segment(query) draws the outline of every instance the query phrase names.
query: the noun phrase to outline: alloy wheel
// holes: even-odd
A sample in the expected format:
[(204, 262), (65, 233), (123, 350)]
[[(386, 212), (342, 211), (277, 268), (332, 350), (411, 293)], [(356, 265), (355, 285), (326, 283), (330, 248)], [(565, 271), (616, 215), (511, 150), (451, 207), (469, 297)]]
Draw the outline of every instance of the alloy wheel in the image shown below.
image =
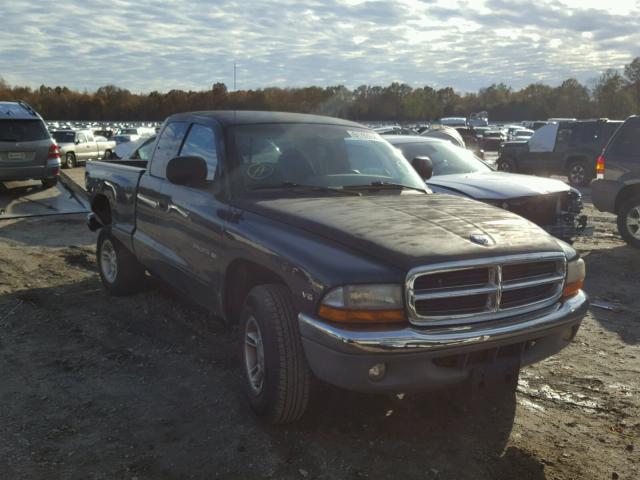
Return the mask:
[(117, 277), (118, 270), (117, 261), (117, 255), (113, 243), (107, 238), (102, 244), (100, 259), (100, 267), (103, 275), (109, 283), (114, 283)]
[(627, 214), (626, 221), (626, 225), (629, 232), (633, 237), (640, 240), (640, 205), (633, 208), (631, 208)]
[(263, 388), (265, 372), (264, 347), (260, 328), (255, 318), (252, 316), (247, 319), (245, 329), (244, 360), (247, 377), (250, 385), (255, 394), (260, 394)]

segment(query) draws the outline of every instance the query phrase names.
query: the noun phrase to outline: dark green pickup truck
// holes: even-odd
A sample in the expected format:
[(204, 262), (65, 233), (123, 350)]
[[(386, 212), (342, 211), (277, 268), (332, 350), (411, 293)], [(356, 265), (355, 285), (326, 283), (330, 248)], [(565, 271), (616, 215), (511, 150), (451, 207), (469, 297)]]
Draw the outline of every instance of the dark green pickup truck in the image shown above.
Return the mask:
[(517, 141), (507, 142), (502, 145), (497, 163), (498, 170), (523, 173), (538, 175), (566, 175), (571, 186), (587, 186), (595, 176), (595, 160), (615, 131), (623, 122), (604, 119), (599, 120), (567, 121), (550, 123), (539, 129), (535, 133), (528, 141)]

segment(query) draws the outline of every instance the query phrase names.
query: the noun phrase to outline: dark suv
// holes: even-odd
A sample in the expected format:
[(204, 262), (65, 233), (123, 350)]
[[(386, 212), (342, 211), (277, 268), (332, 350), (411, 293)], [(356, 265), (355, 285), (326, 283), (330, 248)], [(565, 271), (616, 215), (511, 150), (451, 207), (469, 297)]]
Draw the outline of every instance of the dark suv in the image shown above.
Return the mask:
[(26, 103), (20, 101), (16, 102), (0, 102), (0, 182), (16, 180), (41, 180), (45, 187), (56, 185), (60, 169), (60, 155), (58, 146), (51, 137), (41, 116)]
[(537, 130), (533, 136), (527, 141), (515, 141), (507, 142), (502, 145), (497, 165), (499, 170), (532, 174), (537, 175), (566, 175), (570, 184), (574, 186), (587, 186), (595, 176), (594, 164), (596, 159), (609, 139), (622, 122), (605, 119), (598, 120), (568, 121), (548, 124)]
[(619, 233), (628, 244), (640, 249), (640, 116), (633, 116), (626, 120), (611, 139), (596, 163), (597, 179), (592, 185), (592, 196), (595, 207), (599, 210), (616, 214)]

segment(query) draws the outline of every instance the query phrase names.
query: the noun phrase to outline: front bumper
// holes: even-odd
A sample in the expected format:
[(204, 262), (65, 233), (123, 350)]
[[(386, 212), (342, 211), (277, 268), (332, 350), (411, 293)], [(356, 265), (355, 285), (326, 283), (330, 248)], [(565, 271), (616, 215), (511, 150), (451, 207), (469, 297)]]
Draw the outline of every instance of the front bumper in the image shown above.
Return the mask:
[[(304, 314), (299, 314), (299, 328), (307, 360), (315, 375), (326, 382), (351, 390), (366, 392), (400, 392), (416, 390), (432, 390), (463, 383), (469, 380), (473, 372), (480, 364), (511, 356), (522, 366), (542, 360), (567, 346), (575, 335), (588, 308), (588, 296), (582, 292), (545, 310), (507, 319), (455, 327), (423, 328), (408, 326), (402, 328), (354, 329), (333, 325)], [(370, 367), (384, 363), (386, 372), (383, 378), (374, 381), (369, 376)]]

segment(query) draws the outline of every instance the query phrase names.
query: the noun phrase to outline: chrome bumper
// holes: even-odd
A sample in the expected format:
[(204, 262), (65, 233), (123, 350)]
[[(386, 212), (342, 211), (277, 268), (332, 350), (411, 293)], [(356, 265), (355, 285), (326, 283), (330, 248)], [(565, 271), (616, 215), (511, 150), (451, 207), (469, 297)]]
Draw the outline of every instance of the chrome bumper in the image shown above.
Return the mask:
[(332, 350), (348, 354), (400, 354), (428, 352), (486, 345), (532, 339), (547, 330), (573, 326), (580, 323), (587, 311), (589, 303), (586, 293), (580, 291), (577, 295), (543, 310), (529, 313), (525, 315), (473, 324), (434, 328), (419, 328), (408, 326), (401, 328), (391, 328), (351, 329), (330, 324), (302, 313), (298, 315), (300, 333), (304, 340), (314, 342)]

